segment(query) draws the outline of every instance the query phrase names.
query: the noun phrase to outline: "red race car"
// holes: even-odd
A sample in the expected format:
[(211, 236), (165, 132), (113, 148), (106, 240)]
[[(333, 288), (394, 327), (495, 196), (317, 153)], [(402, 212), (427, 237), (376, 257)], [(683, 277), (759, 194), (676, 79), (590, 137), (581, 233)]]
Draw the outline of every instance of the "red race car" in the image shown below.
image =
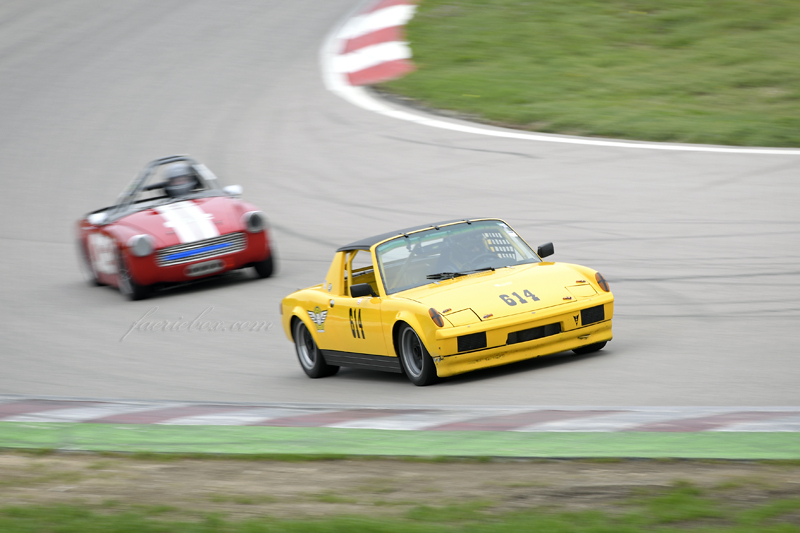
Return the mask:
[(128, 299), (137, 300), (147, 297), (158, 284), (185, 282), (233, 270), (252, 266), (262, 279), (271, 276), (275, 266), (268, 233), (266, 216), (254, 206), (239, 199), (242, 190), (240, 186), (220, 187), (216, 176), (204, 165), (187, 156), (171, 156), (150, 162), (121, 194), (115, 205), (91, 212), (78, 222), (78, 241), (81, 260), (91, 284), (116, 286)]

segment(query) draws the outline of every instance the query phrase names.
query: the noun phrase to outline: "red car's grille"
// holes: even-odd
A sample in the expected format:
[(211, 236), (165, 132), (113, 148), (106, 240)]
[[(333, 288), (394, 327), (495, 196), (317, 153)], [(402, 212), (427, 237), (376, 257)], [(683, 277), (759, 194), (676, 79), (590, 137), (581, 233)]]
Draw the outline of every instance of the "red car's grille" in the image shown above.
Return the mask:
[(196, 261), (220, 256), (244, 250), (246, 246), (246, 237), (244, 233), (238, 232), (185, 244), (168, 247), (158, 251), (156, 260), (158, 266), (168, 266)]

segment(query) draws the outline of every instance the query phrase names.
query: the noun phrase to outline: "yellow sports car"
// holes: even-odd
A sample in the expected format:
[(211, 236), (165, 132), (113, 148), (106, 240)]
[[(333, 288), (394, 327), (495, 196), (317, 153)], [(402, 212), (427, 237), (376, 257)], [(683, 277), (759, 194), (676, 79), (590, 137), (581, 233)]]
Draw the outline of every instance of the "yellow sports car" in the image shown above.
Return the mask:
[(554, 253), (552, 242), (540, 246), (536, 252), (507, 224), (499, 219), (463, 219), (416, 227), (363, 239), (338, 249), (323, 283), (290, 294), (281, 301), (282, 324), (286, 334), (295, 344), (300, 365), (311, 379), (334, 375), (341, 366), (405, 373), (413, 384), (423, 386), (436, 382), (438, 378), (569, 350), (582, 354), (601, 350), (612, 337), (613, 296), (604, 277), (594, 270), (573, 264), (545, 262), (541, 259)]

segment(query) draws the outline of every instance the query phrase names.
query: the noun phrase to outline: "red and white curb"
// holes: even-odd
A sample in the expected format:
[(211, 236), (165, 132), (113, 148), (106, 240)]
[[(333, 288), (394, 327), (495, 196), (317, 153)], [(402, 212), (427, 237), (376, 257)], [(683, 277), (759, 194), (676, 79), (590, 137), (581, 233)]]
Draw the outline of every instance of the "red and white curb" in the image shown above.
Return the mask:
[(591, 408), (546, 406), (536, 407), (461, 408), (415, 407), (380, 408), (331, 406), (228, 404), (161, 402), (140, 402), (20, 398), (0, 399), (0, 422), (61, 422), (65, 423), (260, 426), (285, 427), (317, 427), (361, 429), (447, 431), (586, 432), (687, 432), (710, 431), (745, 432), (800, 432), (800, 407), (623, 407)]
[(413, 17), (416, 7), (410, 0), (381, 0), (347, 21), (338, 34), (338, 46), (332, 61), (332, 70), (342, 77), (347, 84), (356, 86), (377, 83), (402, 76), (415, 69), (411, 60), (411, 50), (403, 35), (403, 27)]
[(800, 155), (800, 150), (781, 148), (755, 148), (649, 142), (621, 141), (610, 139), (574, 137), (566, 135), (531, 133), (449, 120), (414, 112), (389, 104), (365, 90), (363, 86), (399, 77), (413, 70), (412, 51), (403, 35), (403, 27), (412, 17), (416, 8), (411, 0), (372, 0), (363, 2), (329, 33), (320, 49), (320, 64), (325, 85), (327, 89), (360, 108), (385, 116), (426, 126), (464, 133), (529, 141), (584, 145), (614, 148), (766, 155)]

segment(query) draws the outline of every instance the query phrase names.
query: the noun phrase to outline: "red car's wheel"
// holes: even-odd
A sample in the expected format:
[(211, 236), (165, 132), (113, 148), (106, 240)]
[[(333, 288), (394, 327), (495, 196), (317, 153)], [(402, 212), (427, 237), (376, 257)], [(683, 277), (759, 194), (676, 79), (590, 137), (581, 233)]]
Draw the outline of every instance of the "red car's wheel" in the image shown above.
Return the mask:
[(147, 298), (151, 291), (151, 287), (138, 284), (132, 277), (127, 263), (122, 252), (119, 250), (117, 255), (119, 288), (120, 292), (130, 300), (139, 300)]
[(261, 261), (255, 263), (254, 266), (256, 272), (260, 278), (268, 278), (273, 274), (274, 270), (274, 264), (272, 252), (268, 257)]
[(78, 249), (79, 261), (84, 277), (89, 284), (93, 286), (102, 286), (103, 284), (99, 280), (92, 261), (86, 246), (80, 239), (78, 242)]

